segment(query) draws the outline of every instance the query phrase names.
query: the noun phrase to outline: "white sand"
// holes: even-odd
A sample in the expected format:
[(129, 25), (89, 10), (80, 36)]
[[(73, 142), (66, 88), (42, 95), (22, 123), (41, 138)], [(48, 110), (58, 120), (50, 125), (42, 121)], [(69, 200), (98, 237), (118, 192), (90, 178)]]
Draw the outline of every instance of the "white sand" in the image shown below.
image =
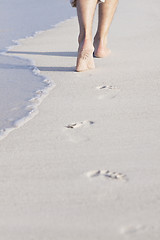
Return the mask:
[[(160, 165), (159, 161), (160, 153), (160, 123), (159, 104), (160, 100), (159, 65), (159, 44), (160, 40), (159, 15), (160, 1), (153, 1), (136, 1), (132, 2), (124, 0), (120, 4), (110, 32), (109, 43), (112, 53), (107, 59), (95, 59), (97, 69), (83, 73), (77, 73), (73, 71), (75, 66), (77, 45), (76, 41), (78, 28), (76, 19), (69, 20), (61, 24), (57, 28), (46, 31), (33, 38), (22, 41), (22, 45), (14, 48), (17, 55), (31, 58), (42, 73), (52, 80), (57, 85), (45, 99), (39, 107), (39, 114), (22, 127), (10, 133), (8, 137), (1, 141), (0, 150), (0, 235), (2, 240), (28, 240), (32, 239), (45, 240), (99, 240), (110, 239), (159, 240), (160, 234), (159, 224), (160, 220)], [(74, 128), (65, 128), (72, 123), (78, 123)], [(111, 174), (111, 172), (121, 173), (127, 176)], [(105, 177), (105, 170), (109, 170)]]

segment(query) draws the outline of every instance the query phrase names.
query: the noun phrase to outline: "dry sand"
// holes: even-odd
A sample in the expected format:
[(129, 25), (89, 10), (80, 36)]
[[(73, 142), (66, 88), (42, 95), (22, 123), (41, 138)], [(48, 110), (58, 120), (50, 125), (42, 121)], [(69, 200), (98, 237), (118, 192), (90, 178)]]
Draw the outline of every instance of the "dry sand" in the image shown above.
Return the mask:
[(95, 59), (96, 66), (95, 70), (82, 73), (74, 73), (76, 58), (78, 26), (77, 19), (68, 20), (54, 28), (22, 41), (20, 46), (15, 47), (12, 54), (32, 59), (43, 75), (54, 82), (56, 86), (44, 100), (39, 107), (39, 114), (23, 126), (10, 133), (0, 144), (0, 235), (2, 240), (51, 240), (97, 240), (110, 239), (159, 240), (160, 234), (160, 164), (159, 160), (160, 154), (160, 122), (159, 105), (160, 101), (159, 62), (159, 56), (158, 52), (160, 39), (159, 16), (160, 1), (139, 1), (131, 2), (124, 0), (120, 4), (110, 32), (109, 43), (112, 53), (107, 59)]

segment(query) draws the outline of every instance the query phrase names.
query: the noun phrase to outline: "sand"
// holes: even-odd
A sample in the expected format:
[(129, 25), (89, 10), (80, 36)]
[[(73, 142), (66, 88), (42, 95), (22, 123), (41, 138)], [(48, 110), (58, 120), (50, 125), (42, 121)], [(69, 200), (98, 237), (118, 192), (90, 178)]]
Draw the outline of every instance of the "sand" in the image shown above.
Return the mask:
[[(6, 56), (5, 53), (9, 48), (9, 46), (17, 45), (17, 40), (29, 36), (34, 36), (35, 32), (45, 30), (52, 27), (56, 24), (69, 18), (76, 15), (76, 9), (73, 10), (67, 0), (45, 0), (45, 5), (43, 0), (12, 0), (14, 1), (6, 0), (4, 1), (0, 1), (0, 141), (9, 131), (13, 130), (14, 126), (19, 119), (24, 120), (31, 110), (32, 111), (31, 107), (26, 107), (30, 104), (29, 100), (39, 96), (36, 92), (43, 91), (47, 86), (42, 77), (33, 74), (33, 68), (30, 63), (30, 62), (25, 59), (16, 58), (13, 56)], [(35, 104), (32, 108), (35, 109)]]
[(112, 53), (109, 57), (102, 59), (95, 59), (96, 69), (88, 72), (78, 73), (74, 71), (76, 59), (78, 26), (76, 18), (61, 23), (57, 27), (38, 34), (33, 38), (22, 40), (21, 45), (14, 48), (11, 54), (31, 59), (42, 73), (55, 84), (49, 94), (43, 101), (39, 107), (39, 113), (31, 120), (21, 127), (10, 133), (0, 144), (0, 215), (0, 235), (3, 240), (16, 239), (62, 240), (133, 239), (158, 240), (160, 236), (159, 222), (160, 218), (160, 192), (159, 188), (160, 180), (159, 148), (160, 140), (160, 123), (159, 104), (160, 100), (159, 65), (159, 42), (160, 34), (158, 9), (160, 5), (159, 1), (146, 1), (138, 1), (130, 2), (123, 0), (120, 4), (110, 32), (109, 43)]

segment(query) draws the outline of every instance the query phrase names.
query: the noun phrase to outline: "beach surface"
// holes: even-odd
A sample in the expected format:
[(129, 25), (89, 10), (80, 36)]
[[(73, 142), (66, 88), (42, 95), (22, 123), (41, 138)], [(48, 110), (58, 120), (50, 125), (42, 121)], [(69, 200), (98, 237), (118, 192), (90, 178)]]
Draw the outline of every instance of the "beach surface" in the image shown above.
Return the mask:
[(21, 40), (19, 45), (10, 50), (8, 54), (31, 59), (39, 70), (41, 74), (53, 83), (50, 91), (39, 107), (39, 112), (34, 118), (12, 132), (0, 142), (0, 235), (3, 240), (29, 240), (33, 239), (44, 240), (102, 240), (107, 239), (116, 240), (121, 239), (132, 240), (159, 240), (160, 236), (160, 161), (160, 114), (159, 108), (160, 98), (159, 63), (160, 22), (159, 9), (160, 1), (132, 1), (122, 0), (119, 4), (111, 29), (108, 41), (112, 52), (110, 56), (104, 59), (95, 59), (96, 69), (81, 73), (74, 72), (75, 68), (77, 47), (78, 23), (76, 18), (65, 21), (54, 28), (38, 34), (33, 38)]
[(43, 0), (28, 0), (30, 1), (22, 0), (6, 0), (4, 1), (0, 1), (0, 140), (8, 135), (8, 133), (14, 129), (16, 125), (20, 126), (20, 121), (22, 125), (27, 120), (31, 118), (30, 114), (37, 111), (37, 104), (31, 104), (30, 100), (34, 98), (39, 98), (39, 103), (41, 100), (41, 95), (45, 94), (50, 84), (49, 82), (45, 82), (45, 78), (39, 75), (31, 61), (11, 55), (9, 56), (5, 54), (13, 45), (17, 45), (19, 39), (30, 37), (33, 37), (37, 32), (46, 30), (54, 26), (58, 23), (76, 15), (76, 11), (72, 9), (66, 0), (45, 0), (45, 5)]

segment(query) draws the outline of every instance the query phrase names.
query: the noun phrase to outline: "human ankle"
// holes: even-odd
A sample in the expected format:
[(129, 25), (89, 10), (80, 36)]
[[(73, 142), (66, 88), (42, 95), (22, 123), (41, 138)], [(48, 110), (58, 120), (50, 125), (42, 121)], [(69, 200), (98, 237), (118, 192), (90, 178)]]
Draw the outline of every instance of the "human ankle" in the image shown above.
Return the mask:
[(92, 34), (91, 33), (87, 33), (83, 32), (79, 34), (78, 41), (80, 43), (87, 41), (88, 41), (92, 42)]
[(83, 39), (79, 42), (79, 49), (92, 49), (93, 47), (93, 43), (91, 39), (85, 38)]

